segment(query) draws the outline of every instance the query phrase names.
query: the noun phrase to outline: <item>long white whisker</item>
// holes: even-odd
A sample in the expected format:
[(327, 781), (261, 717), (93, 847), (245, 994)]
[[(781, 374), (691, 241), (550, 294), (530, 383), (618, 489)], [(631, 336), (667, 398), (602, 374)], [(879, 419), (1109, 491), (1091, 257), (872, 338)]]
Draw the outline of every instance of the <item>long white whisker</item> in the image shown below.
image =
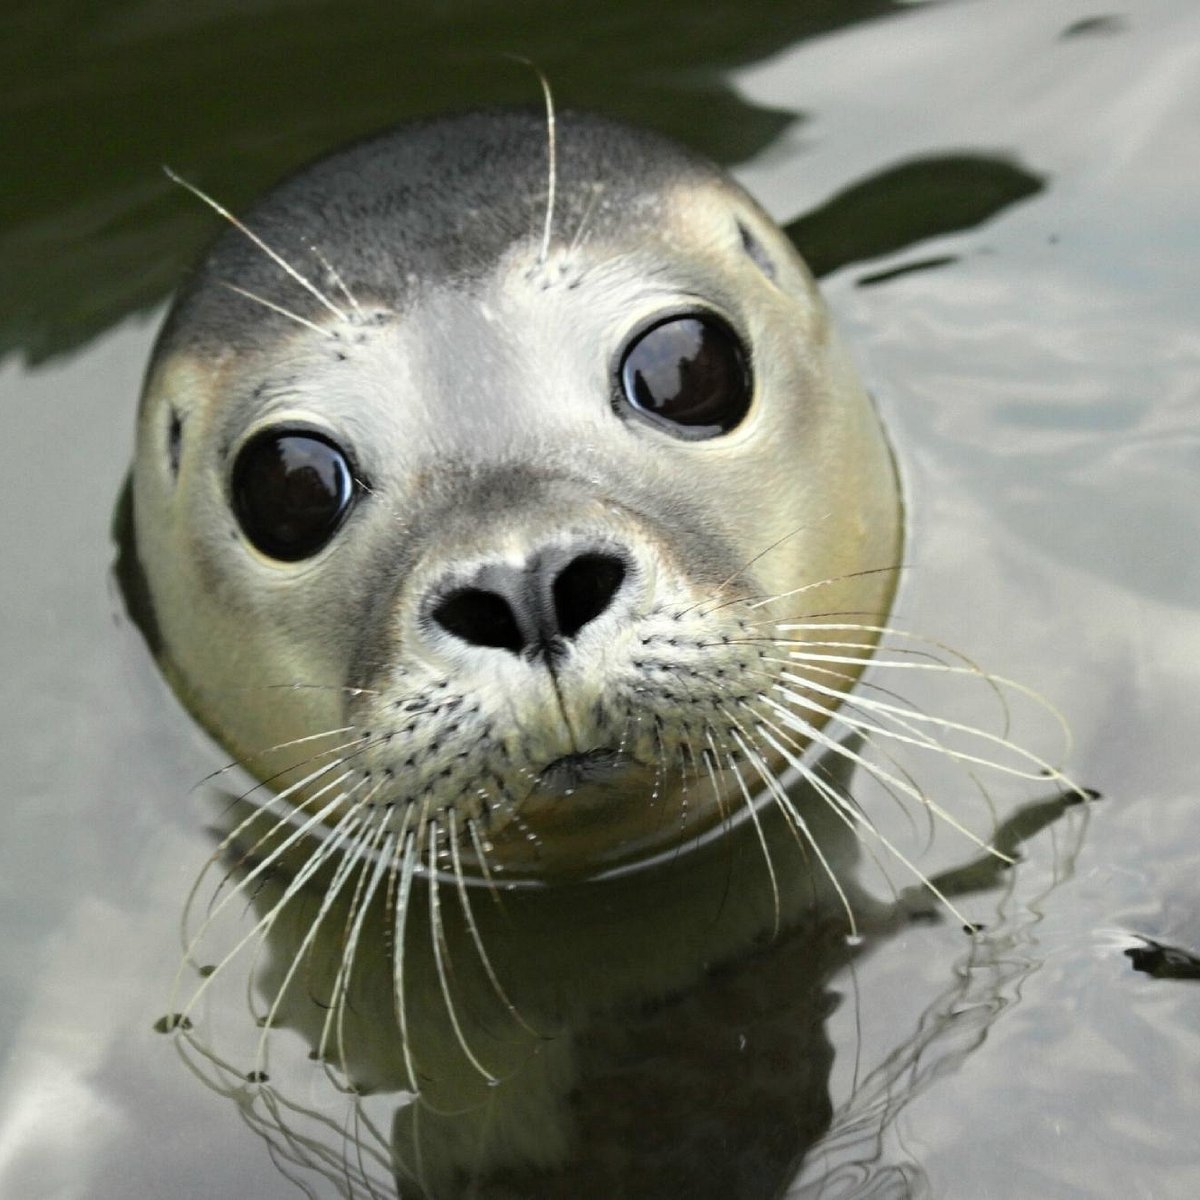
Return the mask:
[[(285, 890), (283, 896), (264, 918), (259, 920), (249, 932), (239, 940), (202, 981), (182, 1011), (182, 1016), (186, 1018), (212, 982), (241, 951), (264, 931), (270, 928), (285, 904), (289, 901), (325, 860), (327, 853), (318, 853), (312, 855), (302, 866)], [(222, 903), (222, 907), (243, 891), (251, 877), (247, 877), (236, 892), (230, 894)], [(209, 919), (189, 950), (194, 950), (195, 945), (204, 934), (217, 914), (215, 910), (213, 916)], [(344, 797), (338, 796), (330, 807), (342, 802)], [(348, 821), (357, 815), (352, 811), (343, 820)], [(264, 863), (255, 868), (255, 874), (261, 873)]]
[[(808, 676), (784, 670), (779, 677), (806, 690), (832, 698), (836, 703), (832, 706), (819, 704), (781, 686), (790, 700), (823, 715), (835, 715), (849, 727), (878, 734), (896, 741), (935, 751), (949, 758), (988, 767), (1001, 773), (1027, 779), (1062, 778), (1059, 770), (1032, 752), (1022, 748), (1005, 738), (980, 728), (857, 694), (854, 701), (855, 707), (891, 720), (909, 733), (904, 733), (845, 715), (838, 706), (847, 697), (845, 692), (822, 684)], [(950, 747), (917, 729), (914, 723), (924, 723), (942, 730), (965, 734), (1004, 749), (1037, 769), (1024, 769)]]
[(354, 311), (355, 315), (361, 320), (365, 319), (365, 312), (339, 272), (317, 245), (311, 243), (309, 249), (318, 260), (329, 275)]
[(480, 962), (496, 995), (514, 1020), (533, 1036), (542, 1036), (524, 1018), (510, 998), (499, 979), (484, 945), (467, 890), (462, 866), (454, 810), (450, 809), (447, 814), (448, 824), (448, 834), (454, 877), (465, 922)]
[(813, 852), (834, 889), (846, 914), (851, 936), (857, 936), (858, 928), (855, 914), (843, 887), (826, 855), (795, 803), (782, 786), (763, 758), (744, 739), (740, 730), (733, 730), (733, 736), (769, 790), (802, 845), (807, 845)]
[[(720, 600), (727, 588), (738, 578), (769, 553), (808, 527), (808, 523), (802, 523), (781, 536), (744, 562), (717, 585), (708, 595), (683, 609), (680, 615), (687, 615), (698, 609), (702, 609), (705, 616), (710, 616), (714, 613), (734, 604), (746, 603), (746, 597), (736, 597)], [(827, 520), (830, 514), (826, 514), (821, 520)]]
[[(760, 727), (764, 739), (796, 770), (830, 801), (832, 809), (850, 828), (863, 827), (876, 839), (922, 883), (968, 930), (974, 930), (974, 926), (927, 876), (897, 847), (851, 804), (825, 781), (820, 779), (811, 768), (779, 741), (764, 727)], [(870, 765), (856, 755), (850, 753), (850, 757), (870, 769)], [(1006, 856), (992, 850), (1002, 860), (1009, 861)], [(992, 849), (984, 845), (985, 850)]]
[(250, 290), (226, 281), (218, 281), (222, 287), (284, 317), (301, 326), (309, 329), (321, 336), (337, 341), (337, 334), (332, 330), (322, 327), (287, 308)]
[(449, 977), (448, 950), (440, 906), (440, 890), (437, 878), (436, 846), (439, 832), (438, 822), (434, 819), (430, 822), (427, 847), (430, 931), (436, 970), (443, 1001), (455, 1039), (468, 1060), (478, 1073), (490, 1084), (496, 1084), (499, 1079), (482, 1064), (470, 1046), (463, 1030), (451, 992)]
[(548, 80), (540, 69), (530, 63), (537, 75), (542, 88), (545, 103), (548, 165), (547, 200), (542, 242), (538, 264), (544, 267), (548, 259), (551, 242), (557, 185), (557, 123), (552, 91)]
[[(774, 917), (772, 937), (777, 937), (781, 928), (782, 910), (780, 890), (775, 867), (753, 798), (739, 769), (735, 757), (731, 754), (726, 756), (726, 760), (736, 778), (744, 799), (747, 811), (754, 826), (768, 874), (772, 892)], [(720, 756), (709, 730), (706, 737), (715, 758), (720, 762)]]
[[(239, 768), (248, 768), (248, 764), (272, 754), (326, 738), (349, 732), (355, 726), (343, 726), (273, 744), (249, 755), (245, 759), (229, 762), (203, 776), (193, 787), (195, 789)], [(355, 743), (349, 742), (319, 752), (305, 761), (311, 761), (326, 754), (337, 752)]]
[(586, 229), (604, 188), (603, 184), (596, 182), (591, 185), (591, 194), (587, 204), (580, 217), (579, 224), (567, 251), (567, 258), (571, 257), (584, 242)]
[[(384, 822), (377, 822), (373, 836), (363, 852), (363, 866), (350, 907), (351, 924), (339, 964), (331, 995), (332, 1005), (327, 1013), (320, 1040), (320, 1053), (324, 1055), (331, 1026), (336, 1018), (336, 1040), (338, 1057), (344, 1076), (350, 1074), (345, 1032), (345, 1015), (351, 980), (361, 932), (379, 886), (387, 871), (397, 836), (393, 831), (382, 837), (382, 846), (376, 854), (376, 848), (386, 827)], [(371, 867), (368, 880), (367, 871), (369, 863)]]
[(948, 673), (960, 673), (975, 676), (1002, 698), (1000, 689), (1008, 689), (1033, 701), (1054, 718), (1064, 739), (1065, 753), (1069, 755), (1073, 740), (1069, 724), (1059, 709), (1047, 699), (1033, 689), (1017, 681), (985, 671), (966, 656), (941, 642), (895, 627), (865, 624), (829, 623), (804, 623), (784, 622), (777, 625), (779, 632), (804, 632), (815, 630), (826, 632), (863, 632), (920, 643), (947, 655), (965, 665), (957, 669), (948, 665), (941, 668)]
[[(884, 757), (899, 774), (909, 783), (913, 790), (923, 795), (923, 791), (909, 770), (887, 749), (878, 745), (878, 741), (870, 735), (873, 727), (865, 725), (855, 731), (862, 741)], [(841, 705), (829, 711), (831, 720), (852, 729), (845, 716), (846, 711), (857, 712), (861, 697), (856, 691), (838, 691), (841, 698)], [(897, 803), (901, 811), (911, 818), (911, 810), (900, 802), (900, 798), (879, 772), (872, 771), (873, 778)], [(930, 836), (935, 826), (934, 815), (927, 805), (922, 804), (920, 809), (928, 819)], [(898, 700), (902, 698), (889, 691), (869, 682), (860, 682), (859, 687), (871, 687)], [(927, 749), (937, 752), (944, 748), (935, 738), (928, 738)], [(839, 673), (809, 666), (809, 669), (851, 682)], [(777, 677), (769, 672), (762, 672), (773, 688), (777, 682)], [(986, 791), (976, 779), (968, 773), (985, 798), (989, 799)], [(904, 712), (918, 711), (906, 704)], [(900, 724), (899, 718), (890, 718)]]
[[(349, 756), (333, 759), (320, 765), (308, 774), (277, 792), (271, 793), (265, 802), (253, 805), (252, 811), (221, 839), (211, 861), (216, 861), (257, 822), (273, 815), (273, 811), (288, 801), (297, 792), (347, 763)], [(293, 814), (302, 811), (314, 799), (329, 789), (327, 784), (307, 800), (289, 809), (281, 815), (273, 817), (275, 823), (271, 831), (259, 839), (259, 844), (272, 833), (291, 823)], [(309, 757), (301, 766), (324, 757), (326, 753), (338, 753), (355, 743), (348, 743)], [(240, 803), (251, 803), (248, 798), (266, 784), (260, 782), (236, 799)], [(268, 783), (298, 767), (293, 765), (278, 772)], [(348, 771), (338, 778), (342, 779), (352, 772)]]
[[(361, 861), (363, 848), (375, 837), (374, 827), (363, 821), (350, 822), (331, 847), (328, 854), (313, 857), (313, 861), (323, 862), (333, 857), (336, 861), (334, 873), (323, 891), (318, 911), (301, 941), (278, 988), (274, 999), (263, 1019), (263, 1028), (256, 1055), (256, 1064), (260, 1070), (264, 1067), (267, 1039), (276, 1022), (278, 1010), (301, 964), (317, 936), (318, 932), (356, 864)], [(357, 834), (359, 843), (350, 847), (346, 853), (340, 853), (341, 844)], [(318, 1047), (318, 1055), (324, 1055), (323, 1041)], [(268, 932), (270, 926), (264, 926), (263, 933)]]
[[(355, 773), (351, 767), (327, 781), (314, 792), (281, 814), (271, 812), (282, 802), (289, 799), (297, 792), (346, 765), (348, 758), (338, 758), (322, 765), (312, 772), (274, 795), (263, 805), (257, 806), (219, 843), (211, 861), (217, 861), (239, 843), (255, 824), (265, 819), (270, 823), (267, 830), (256, 836), (256, 840), (240, 852), (241, 862), (254, 854), (277, 834), (294, 823), (297, 816), (316, 804), (332, 789), (336, 788)], [(312, 822), (307, 822), (303, 828), (311, 828)], [(231, 868), (226, 877), (232, 874), (235, 868)], [(242, 797), (241, 803), (250, 803)]]
[(896, 564), (883, 567), (867, 568), (811, 582), (772, 596), (759, 598), (746, 602), (747, 609), (752, 610), (821, 588), (855, 579), (866, 578), (876, 575), (894, 573), (909, 569), (907, 564)]
[[(173, 1002), (177, 995), (185, 966), (195, 963), (197, 947), (225, 908), (238, 896), (244, 893), (252, 882), (264, 874), (285, 852), (346, 800), (347, 793), (338, 792), (330, 802), (250, 870), (234, 890), (229, 892), (209, 910), (204, 920), (185, 947), (184, 956), (176, 975), (171, 994)], [(347, 772), (322, 789), (322, 793), (334, 788), (351, 773)], [(321, 855), (314, 855), (313, 859), (319, 859)]]
[[(269, 827), (247, 846), (240, 848), (239, 861), (230, 868), (214, 895), (214, 900), (239, 864), (252, 857), (280, 831), (295, 823), (295, 819), (317, 803), (331, 788), (335, 788), (353, 774), (353, 769), (348, 769), (332, 779), (282, 814), (272, 813), (280, 800), (288, 799), (293, 793), (345, 765), (349, 758), (339, 758), (323, 765), (291, 786), (274, 795), (265, 805), (257, 806), (230, 832), (222, 840), (209, 863), (218, 861), (243, 839), (259, 821), (267, 820)], [(256, 788), (238, 800), (242, 804), (250, 804), (247, 798)]]
[(182, 177), (169, 167), (164, 165), (163, 171), (175, 183), (189, 191), (248, 238), (295, 281), (311, 294), (343, 322), (348, 320), (347, 314), (330, 300), (327, 296), (235, 215), (197, 186)]
[(411, 1091), (417, 1095), (420, 1090), (410, 1041), (404, 981), (405, 953), (405, 937), (409, 905), (418, 854), (416, 835), (404, 831), (398, 851), (401, 859), (399, 883), (397, 888), (393, 921), (393, 1000), (401, 1036), (402, 1053)]
[[(1008, 858), (990, 846), (924, 793), (896, 775), (853, 751), (806, 720), (785, 704), (765, 696), (764, 701), (779, 714), (785, 726), (794, 730), (807, 739), (863, 767), (878, 779), (886, 780), (902, 793), (937, 814), (940, 818), (982, 850), (1008, 862)], [(816, 705), (804, 704), (803, 699), (781, 686), (777, 688), (793, 702), (825, 714), (825, 710)]]
[[(801, 774), (808, 786), (812, 787), (842, 822), (858, 837), (857, 824), (868, 826), (878, 839), (883, 840), (875, 824), (861, 809), (851, 794), (838, 786), (829, 776), (830, 772), (822, 768), (819, 763), (810, 765), (804, 762)], [(797, 761), (803, 759), (805, 747), (781, 725), (764, 714), (756, 714), (758, 726), (765, 739), (767, 731), (774, 733), (792, 750)], [(870, 843), (864, 843), (860, 842), (879, 868), (882, 875), (887, 879), (887, 872), (881, 860)], [(873, 775), (878, 784), (895, 799), (899, 799), (886, 782)], [(847, 818), (843, 810), (854, 810), (854, 823)], [(933, 820), (927, 808), (922, 805), (920, 810)], [(776, 741), (769, 739), (772, 748), (779, 749)], [(906, 775), (915, 788), (917, 783)], [(907, 814), (907, 807), (901, 810)]]
[(473, 847), (483, 877), (493, 902), (500, 906), (503, 902), (500, 891), (493, 876), (488, 860), (486, 847), (480, 835), (476, 820), (468, 819), (465, 823), (472, 842)]

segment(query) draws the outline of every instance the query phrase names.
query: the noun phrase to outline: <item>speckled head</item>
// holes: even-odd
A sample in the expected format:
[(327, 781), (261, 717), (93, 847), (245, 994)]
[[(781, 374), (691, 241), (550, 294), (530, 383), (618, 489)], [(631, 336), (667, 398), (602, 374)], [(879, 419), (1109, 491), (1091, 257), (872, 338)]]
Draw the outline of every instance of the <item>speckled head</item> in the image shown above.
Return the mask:
[[(545, 122), (532, 113), (462, 115), (401, 128), (323, 159), (282, 184), (221, 238), (175, 304), (155, 350), (142, 402), (132, 489), (137, 551), (162, 664), (184, 701), (229, 750), (327, 830), (364, 830), (509, 876), (591, 875), (692, 840), (744, 806), (813, 737), (855, 676), (890, 602), (901, 536), (895, 471), (873, 408), (836, 342), (810, 276), (780, 231), (725, 174), (670, 142), (593, 116), (559, 116), (553, 208)], [(806, 682), (793, 648), (804, 639), (852, 644)], [(777, 628), (818, 612), (864, 627), (843, 633)]]

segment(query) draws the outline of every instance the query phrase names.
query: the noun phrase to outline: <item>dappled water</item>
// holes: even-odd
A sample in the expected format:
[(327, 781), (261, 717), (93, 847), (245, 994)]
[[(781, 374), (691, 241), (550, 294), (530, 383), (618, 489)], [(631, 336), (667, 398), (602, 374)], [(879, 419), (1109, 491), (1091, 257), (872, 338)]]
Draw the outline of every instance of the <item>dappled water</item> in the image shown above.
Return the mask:
[[(0, 841), (0, 1195), (17, 1197), (284, 1196), (300, 1194), (231, 1102), (196, 1080), (154, 1024), (166, 1012), (184, 896), (208, 853), (211, 810), (192, 787), (224, 760), (190, 725), (156, 675), (110, 581), (109, 518), (128, 460), (136, 395), (162, 301), (213, 229), (209, 215), (159, 173), (166, 160), (235, 207), (312, 153), (415, 112), (537, 99), (529, 75), (500, 52), (527, 54), (549, 74), (562, 104), (596, 107), (658, 127), (728, 164), (807, 251), (882, 410), (902, 465), (912, 526), (896, 620), (1040, 691), (1068, 716), (1075, 735), (1067, 766), (1104, 799), (1032, 828), (1020, 868), (967, 906), (991, 934), (973, 945), (950, 920), (908, 924), (830, 972), (816, 1104), (829, 1128), (795, 1173), (796, 1196), (1179, 1197), (1200, 1194), (1200, 991), (1192, 956), (1200, 952), (1200, 811), (1191, 769), (1200, 669), (1200, 220), (1200, 14), (1185, 0), (1106, 9), (1055, 0), (656, 7), (456, 4), (423, 9), (310, 3), (81, 5), (21, 4), (4, 16), (6, 183), (0, 204), (0, 403), (9, 418), (0, 700), (10, 753)], [(923, 865), (943, 871), (972, 856), (971, 847), (939, 833)], [(314, 1195), (337, 1195), (333, 1181), (305, 1172)], [(1002, 794), (1002, 819), (1034, 796)]]

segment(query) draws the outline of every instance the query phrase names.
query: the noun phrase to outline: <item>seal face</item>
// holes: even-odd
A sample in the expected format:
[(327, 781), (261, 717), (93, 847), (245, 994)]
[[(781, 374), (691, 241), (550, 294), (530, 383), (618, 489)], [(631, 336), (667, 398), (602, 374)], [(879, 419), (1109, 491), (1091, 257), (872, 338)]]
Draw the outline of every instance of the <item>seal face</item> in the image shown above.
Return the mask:
[(813, 741), (855, 680), (890, 603), (901, 537), (896, 474), (873, 408), (840, 349), (808, 272), (770, 219), (718, 169), (664, 140), (593, 116), (561, 115), (552, 172), (542, 118), (510, 112), (452, 117), (403, 128), (337, 153), (284, 182), (220, 240), (172, 308), (147, 375), (132, 484), (136, 545), (164, 669), (195, 715), (314, 829), (378, 851), (452, 863), (459, 878), (502, 873), (508, 878), (587, 877), (688, 844), (750, 806)]

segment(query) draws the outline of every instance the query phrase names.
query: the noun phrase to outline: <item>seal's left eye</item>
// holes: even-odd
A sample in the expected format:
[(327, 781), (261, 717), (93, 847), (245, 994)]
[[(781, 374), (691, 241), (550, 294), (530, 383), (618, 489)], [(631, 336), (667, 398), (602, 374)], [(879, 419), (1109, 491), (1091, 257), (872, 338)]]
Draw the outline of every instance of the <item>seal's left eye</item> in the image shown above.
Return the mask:
[(738, 337), (727, 324), (706, 312), (669, 317), (643, 331), (625, 349), (619, 372), (619, 382), (625, 401), (644, 418), (680, 437), (693, 440), (715, 437), (736, 427), (746, 417), (752, 398), (752, 384), (747, 353)]
[(231, 477), (232, 510), (247, 537), (260, 552), (279, 561), (294, 562), (313, 556), (328, 543), (348, 511), (354, 496), (354, 480), (346, 453), (327, 437), (305, 430), (267, 430), (253, 436), (236, 454)]

